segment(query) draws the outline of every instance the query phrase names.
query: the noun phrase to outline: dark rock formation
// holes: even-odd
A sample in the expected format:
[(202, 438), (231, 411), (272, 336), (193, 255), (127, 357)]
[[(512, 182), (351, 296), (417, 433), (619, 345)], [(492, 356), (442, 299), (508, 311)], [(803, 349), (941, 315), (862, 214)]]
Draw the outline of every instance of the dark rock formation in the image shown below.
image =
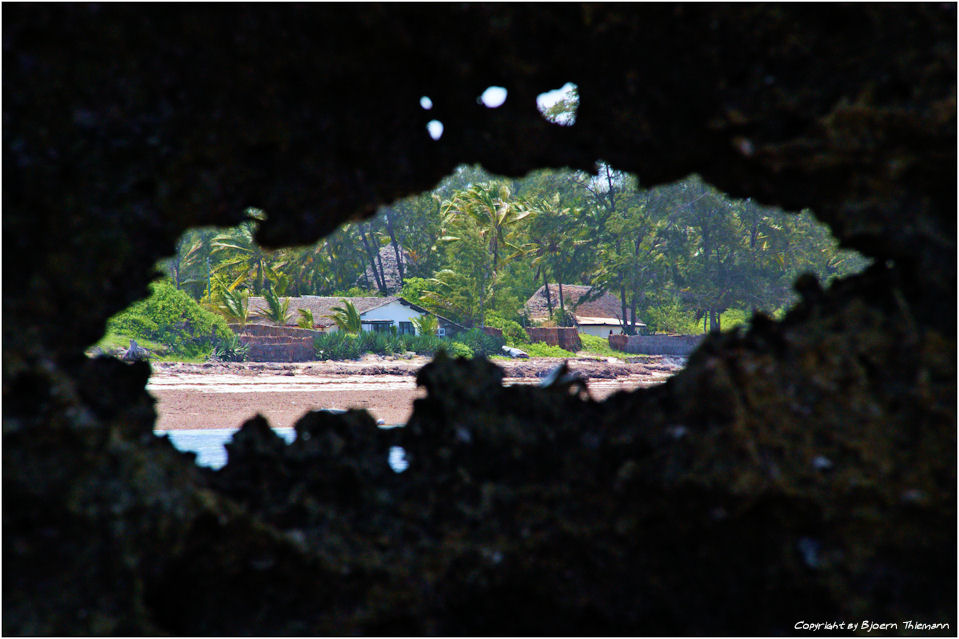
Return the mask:
[[(4, 634), (649, 634), (792, 634), (795, 622), (838, 619), (945, 622), (956, 629), (956, 5), (566, 5), (297, 6), (9, 5), (4, 8), (3, 625)], [(686, 370), (661, 387), (592, 403), (574, 386), (502, 389), (500, 369), (481, 361), (435, 361), (418, 375), (428, 391), (405, 429), (380, 432), (365, 413), (306, 415), (289, 447), (255, 419), (235, 438), (224, 470), (207, 472), (152, 433), (153, 401), (144, 389), (149, 365), (83, 357), (109, 316), (144, 295), (155, 264), (189, 225), (234, 225), (248, 205), (269, 212), (259, 238), (270, 245), (303, 244), (391, 199), (429, 188), (459, 162), (481, 162), (489, 171), (514, 175), (542, 166), (590, 167), (599, 157), (653, 185), (695, 172), (727, 192), (794, 210), (810, 206), (846, 245), (876, 259), (873, 268), (823, 291), (809, 278), (796, 283), (804, 300), (780, 323), (757, 317), (750, 331), (705, 339)], [(535, 111), (535, 95), (571, 80), (580, 87), (581, 103), (575, 127), (550, 126)], [(494, 83), (510, 90), (504, 106), (487, 110), (475, 98)], [(410, 469), (397, 476), (385, 463), (391, 445), (406, 449)], [(442, 140), (431, 141), (424, 124), (435, 117), (445, 124)], [(423, 94), (435, 104), (428, 114), (418, 107)]]

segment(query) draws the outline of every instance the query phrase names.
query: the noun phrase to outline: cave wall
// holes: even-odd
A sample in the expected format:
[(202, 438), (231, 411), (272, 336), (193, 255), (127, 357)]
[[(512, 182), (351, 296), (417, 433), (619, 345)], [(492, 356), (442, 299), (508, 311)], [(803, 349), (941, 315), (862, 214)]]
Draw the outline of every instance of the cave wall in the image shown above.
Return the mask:
[[(4, 6), (3, 239), (3, 629), (5, 634), (320, 634), (325, 633), (780, 634), (803, 618), (853, 615), (955, 623), (956, 5), (427, 5), (232, 6), (10, 5)], [(144, 294), (154, 265), (190, 225), (235, 225), (248, 205), (269, 212), (258, 239), (270, 246), (311, 243), (350, 217), (369, 216), (379, 204), (429, 188), (463, 161), (511, 176), (548, 165), (589, 169), (601, 158), (650, 186), (698, 173), (725, 192), (794, 210), (810, 207), (844, 244), (875, 259), (875, 266), (824, 291), (808, 278), (796, 283), (803, 300), (780, 324), (758, 318), (749, 332), (709, 337), (682, 373), (661, 387), (592, 402), (576, 388), (500, 389), (498, 369), (481, 362), (436, 361), (419, 375), (429, 393), (401, 432), (378, 432), (366, 414), (303, 417), (298, 442), (288, 448), (255, 419), (244, 427), (222, 472), (203, 471), (151, 432), (156, 413), (144, 388), (149, 368), (82, 356), (110, 316)], [(582, 99), (574, 127), (550, 126), (535, 110), (535, 96), (571, 80)], [(385, 465), (386, 450), (399, 441), (410, 453), (411, 469), (398, 478)], [(490, 84), (510, 91), (503, 107), (488, 110), (475, 99)], [(446, 127), (440, 141), (429, 139), (424, 124), (435, 117)]]

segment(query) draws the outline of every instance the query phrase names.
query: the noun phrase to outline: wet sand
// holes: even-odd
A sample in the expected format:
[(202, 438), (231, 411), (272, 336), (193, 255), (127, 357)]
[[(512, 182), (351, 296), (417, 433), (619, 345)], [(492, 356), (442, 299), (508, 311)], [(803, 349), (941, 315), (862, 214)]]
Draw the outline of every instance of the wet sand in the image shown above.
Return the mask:
[[(387, 424), (405, 423), (411, 414), (413, 400), (426, 394), (415, 385), (415, 372), (429, 360), (422, 358), (407, 360), (385, 360), (381, 358), (369, 358), (358, 362), (314, 362), (302, 364), (199, 364), (155, 363), (147, 389), (157, 400), (157, 430), (223, 428), (236, 428), (259, 412), (275, 427), (290, 427), (309, 410), (363, 408)], [(613, 363), (596, 360), (575, 360), (569, 364), (587, 377), (591, 395), (598, 400), (620, 390), (629, 390), (661, 383), (680, 368), (682, 362), (653, 360), (631, 364)], [(557, 360), (543, 358), (513, 362), (496, 362), (506, 370), (505, 384), (537, 384), (558, 364)]]

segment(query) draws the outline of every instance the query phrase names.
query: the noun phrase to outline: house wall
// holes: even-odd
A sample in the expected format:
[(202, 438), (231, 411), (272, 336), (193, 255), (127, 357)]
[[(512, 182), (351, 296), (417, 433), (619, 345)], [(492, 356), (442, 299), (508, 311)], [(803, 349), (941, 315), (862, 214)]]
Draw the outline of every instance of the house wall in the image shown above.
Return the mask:
[[(387, 305), (366, 312), (361, 314), (361, 320), (391, 320), (398, 330), (398, 323), (402, 321), (407, 321), (412, 322), (413, 319), (425, 315), (397, 301), (394, 301)], [(370, 325), (364, 325), (363, 330), (367, 331), (371, 330)], [(417, 329), (414, 324), (414, 331)]]

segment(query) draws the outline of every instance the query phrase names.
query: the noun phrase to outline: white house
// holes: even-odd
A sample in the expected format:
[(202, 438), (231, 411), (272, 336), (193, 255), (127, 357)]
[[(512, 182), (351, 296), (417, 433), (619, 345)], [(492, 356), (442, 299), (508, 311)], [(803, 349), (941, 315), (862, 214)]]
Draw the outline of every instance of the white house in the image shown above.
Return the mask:
[[(301, 296), (281, 299), (289, 301), (290, 317), (287, 326), (296, 326), (300, 316), (299, 309), (308, 309), (312, 314), (314, 330), (332, 332), (337, 330), (337, 326), (329, 316), (333, 314), (333, 307), (342, 306), (344, 300), (352, 303), (360, 315), (363, 331), (388, 331), (394, 328), (398, 334), (417, 334), (413, 319), (432, 313), (398, 296), (378, 297), (346, 297)], [(249, 323), (270, 323), (266, 319), (257, 315), (268, 307), (263, 297), (250, 297), (248, 301)], [(438, 335), (450, 335), (466, 329), (458, 324), (437, 315), (439, 326)]]

